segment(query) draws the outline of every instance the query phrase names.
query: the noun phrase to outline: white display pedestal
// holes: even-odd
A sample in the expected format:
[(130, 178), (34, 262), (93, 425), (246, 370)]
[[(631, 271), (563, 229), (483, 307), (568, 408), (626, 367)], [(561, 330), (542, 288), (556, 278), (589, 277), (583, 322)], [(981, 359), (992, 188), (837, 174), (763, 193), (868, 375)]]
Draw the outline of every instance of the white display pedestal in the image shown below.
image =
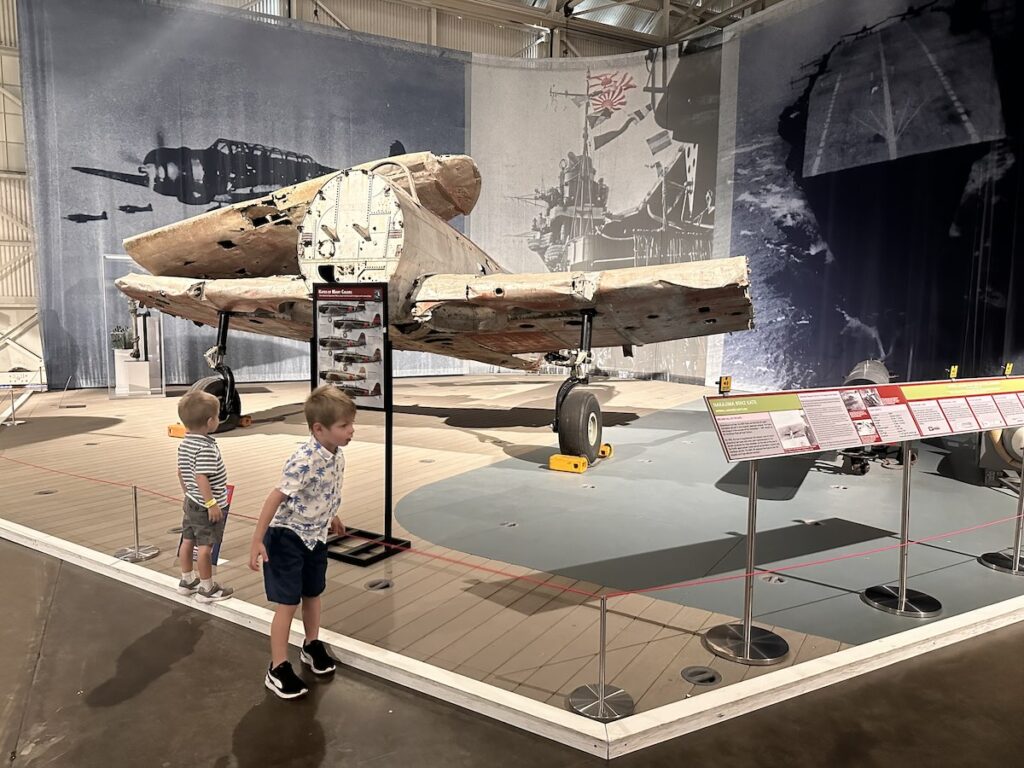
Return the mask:
[(139, 395), (147, 395), (152, 393), (150, 362), (131, 359), (132, 350), (114, 349), (114, 361), (115, 383), (114, 394), (118, 396)]

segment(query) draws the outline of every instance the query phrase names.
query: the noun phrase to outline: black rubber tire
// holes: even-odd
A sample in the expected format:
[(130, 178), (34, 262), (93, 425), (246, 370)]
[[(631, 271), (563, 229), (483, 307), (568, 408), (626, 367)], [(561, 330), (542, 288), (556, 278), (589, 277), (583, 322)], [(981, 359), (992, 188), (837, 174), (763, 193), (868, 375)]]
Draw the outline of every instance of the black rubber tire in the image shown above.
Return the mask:
[(576, 456), (585, 456), (592, 465), (597, 458), (602, 442), (602, 419), (600, 406), (594, 394), (584, 389), (576, 388), (567, 395), (562, 404), (558, 422), (559, 448), (561, 454)]
[(218, 433), (230, 431), (237, 426), (241, 415), (241, 408), (240, 397), (236, 389), (232, 391), (230, 402), (225, 402), (224, 394), (226, 387), (226, 382), (222, 376), (216, 375), (202, 378), (193, 384), (189, 391), (202, 391), (213, 395), (219, 399), (221, 407), (220, 414), (220, 424), (216, 432)]

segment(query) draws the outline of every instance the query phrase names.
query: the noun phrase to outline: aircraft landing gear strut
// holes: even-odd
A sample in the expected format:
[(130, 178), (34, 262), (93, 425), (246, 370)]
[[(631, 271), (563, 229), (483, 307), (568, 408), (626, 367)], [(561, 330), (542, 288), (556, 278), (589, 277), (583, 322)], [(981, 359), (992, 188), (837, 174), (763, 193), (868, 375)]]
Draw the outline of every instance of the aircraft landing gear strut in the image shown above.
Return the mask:
[(202, 378), (193, 384), (189, 391), (204, 391), (217, 397), (220, 403), (220, 425), (216, 432), (226, 432), (238, 426), (241, 416), (241, 408), (240, 397), (236, 388), (233, 373), (225, 362), (228, 331), (231, 313), (227, 312), (219, 312), (218, 325), (217, 344), (205, 353), (206, 362), (217, 374)]
[(602, 451), (602, 418), (600, 406), (594, 392), (581, 388), (589, 384), (589, 369), (592, 362), (591, 351), (592, 324), (595, 311), (589, 308), (581, 313), (582, 322), (580, 348), (567, 354), (549, 353), (544, 358), (551, 364), (566, 366), (570, 369), (569, 377), (561, 385), (556, 396), (555, 413), (552, 429), (558, 434), (560, 454), (585, 457), (592, 465)]

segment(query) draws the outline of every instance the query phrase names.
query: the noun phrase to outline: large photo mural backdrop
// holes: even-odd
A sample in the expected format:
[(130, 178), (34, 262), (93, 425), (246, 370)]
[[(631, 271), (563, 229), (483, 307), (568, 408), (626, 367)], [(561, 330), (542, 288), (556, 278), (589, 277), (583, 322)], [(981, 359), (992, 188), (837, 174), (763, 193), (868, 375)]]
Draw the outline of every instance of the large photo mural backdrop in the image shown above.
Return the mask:
[[(675, 48), (607, 58), (522, 61), (475, 56), (471, 72), (470, 151), (481, 168), (484, 183), (480, 201), (469, 222), (469, 235), (498, 260), (519, 272), (602, 270), (707, 259), (711, 257), (714, 232), (719, 90), (721, 58), (718, 50), (687, 53)], [(599, 350), (595, 355), (599, 368), (640, 376), (658, 375), (696, 381), (704, 379), (704, 340), (693, 339), (635, 348), (631, 358), (616, 350)]]
[(745, 388), (781, 388), (837, 385), (860, 359), (881, 359), (900, 380), (942, 378), (950, 365), (959, 364), (961, 375), (994, 375), (1005, 360), (1024, 364), (1024, 313), (1020, 307), (1024, 261), (1018, 229), (1023, 214), (1020, 190), (1022, 27), (1017, 3), (1012, 0), (831, 0), (827, 2), (794, 2), (750, 21), (727, 46), (739, 46), (735, 147), (725, 149), (733, 163), (730, 253), (749, 256), (757, 330), (727, 338), (722, 369)]
[[(341, 168), (404, 151), (465, 152), (465, 80), (469, 56), (298, 24), (273, 26), (213, 9), (201, 10), (139, 0), (32, 0), (18, 5), (40, 272), (40, 303), (48, 379), (63, 386), (106, 386), (110, 327), (128, 324), (127, 303), (112, 283), (115, 278), (139, 268), (126, 258), (121, 243), (126, 237)], [(305, 379), (309, 374), (308, 344), (235, 332), (229, 342), (229, 361), (240, 380)], [(215, 343), (216, 330), (164, 317), (166, 382), (186, 384), (206, 374), (202, 353)], [(407, 368), (461, 373), (462, 363), (412, 353), (401, 356)]]

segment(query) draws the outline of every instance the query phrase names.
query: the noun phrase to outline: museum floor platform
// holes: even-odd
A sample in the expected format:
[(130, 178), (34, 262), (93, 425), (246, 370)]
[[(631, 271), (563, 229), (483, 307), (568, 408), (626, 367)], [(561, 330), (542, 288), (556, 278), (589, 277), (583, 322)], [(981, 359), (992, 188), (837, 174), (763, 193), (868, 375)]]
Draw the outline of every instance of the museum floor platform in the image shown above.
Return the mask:
[[(610, 594), (608, 624), (608, 680), (632, 694), (641, 713), (923, 624), (872, 610), (860, 602), (856, 591), (896, 576), (899, 473), (877, 465), (863, 478), (840, 475), (828, 456), (765, 465), (758, 538), (760, 575), (755, 588), (757, 622), (784, 637), (791, 651), (781, 666), (750, 667), (716, 658), (702, 646), (699, 633), (741, 614), (746, 480), (723, 459), (702, 409), (703, 388), (655, 381), (596, 381), (614, 457), (581, 476), (550, 472), (544, 465), (558, 444), (548, 425), (558, 378), (538, 376), (482, 376), (400, 379), (395, 389), (394, 467), (397, 535), (412, 539), (413, 549), (365, 569), (331, 562), (324, 602), (325, 628), (560, 708), (571, 690), (597, 678), (598, 596)], [(166, 435), (176, 413), (174, 398), (109, 400), (105, 391), (35, 394), (18, 413), (28, 423), (0, 432), (0, 454), (6, 498), (1, 518), (107, 555), (132, 542), (132, 485), (138, 487), (141, 540), (163, 550), (145, 568), (173, 575), (180, 502), (173, 461), (178, 442)], [(307, 433), (300, 406), (306, 383), (242, 386), (243, 405), (255, 424), (218, 436), (235, 494), (218, 576), (243, 601), (265, 607), (261, 577), (245, 566), (253, 520), (288, 455)], [(1021, 581), (974, 564), (974, 554), (1008, 546), (1013, 524), (1005, 523), (912, 547), (912, 580), (945, 601), (948, 616), (1024, 593)], [(914, 474), (914, 533), (932, 535), (1013, 514), (1011, 497), (957, 480), (958, 454), (925, 445)], [(350, 526), (380, 531), (382, 519), (383, 414), (361, 411), (347, 457), (343, 517)], [(689, 683), (679, 675), (684, 667), (707, 665), (720, 676), (711, 686)], [(394, 585), (380, 592), (366, 587), (379, 578)]]
[[(589, 768), (607, 762), (344, 667), (303, 702), (282, 702), (261, 687), (266, 637), (8, 542), (0, 542), (0, 580), (20, 586), (0, 593), (0, 687), (5, 693), (0, 712), (0, 746), (13, 768), (106, 768), (110, 766), (160, 766), (164, 768), (267, 768), (335, 766), (493, 767), (532, 765), (548, 768)], [(936, 768), (1003, 765), (1024, 747), (1017, 692), (1024, 686), (1024, 667), (1018, 661), (1024, 626), (1016, 625), (611, 761), (622, 768), (725, 764), (738, 768), (784, 765), (793, 768), (895, 768), (912, 763)]]
[[(562, 576), (506, 560), (470, 554), (414, 534), (396, 523), (395, 535), (412, 539), (414, 549), (364, 569), (331, 562), (324, 602), (324, 627), (559, 707), (574, 688), (597, 679), (598, 599), (606, 585), (573, 576)], [(139, 486), (141, 540), (161, 548), (161, 555), (143, 565), (166, 574), (174, 573), (180, 491), (174, 472), (177, 440), (167, 437), (166, 426), (176, 420), (174, 398), (110, 400), (101, 390), (70, 393), (62, 404), (84, 404), (86, 408), (58, 410), (58, 394), (35, 395), (18, 414), (28, 423), (0, 434), (0, 452), (9, 504), (3, 518), (109, 555), (132, 541), (131, 485)], [(555, 453), (558, 441), (547, 425), (559, 378), (492, 376), (400, 379), (395, 387), (394, 488), (396, 503), (418, 489), (459, 475), (471, 482), (476, 471), (509, 458)], [(766, 671), (724, 661), (715, 665), (722, 678), (716, 685), (695, 685), (680, 678), (683, 667), (709, 664), (715, 658), (701, 644), (698, 632), (738, 616), (685, 606), (644, 595), (625, 595), (611, 603), (608, 622), (609, 662), (613, 683), (631, 692), (640, 712), (761, 674)], [(243, 386), (243, 408), (254, 417), (254, 426), (217, 436), (236, 493), (225, 536), (219, 579), (235, 588), (237, 598), (266, 606), (261, 577), (245, 564), (254, 518), (287, 457), (308, 432), (300, 408), (308, 384)], [(366, 411), (359, 414), (353, 443), (347, 448), (343, 517), (348, 525), (380, 531), (382, 518), (383, 413)], [(653, 381), (603, 383), (599, 388), (607, 425), (626, 425), (644, 416), (699, 399), (704, 388)], [(841, 642), (779, 628), (793, 650), (785, 666), (845, 648)], [(616, 536), (615, 531), (592, 526), (580, 530), (575, 541)], [(490, 490), (480, 486), (481, 500), (462, 503), (458, 510), (482, 509)], [(369, 581), (388, 578), (395, 586), (382, 592), (365, 588)], [(578, 493), (591, 475), (562, 477)], [(560, 493), (545, 502), (554, 515), (567, 500)], [(524, 491), (520, 482), (505, 490), (513, 503)], [(540, 481), (549, 471), (534, 464), (532, 468)]]

